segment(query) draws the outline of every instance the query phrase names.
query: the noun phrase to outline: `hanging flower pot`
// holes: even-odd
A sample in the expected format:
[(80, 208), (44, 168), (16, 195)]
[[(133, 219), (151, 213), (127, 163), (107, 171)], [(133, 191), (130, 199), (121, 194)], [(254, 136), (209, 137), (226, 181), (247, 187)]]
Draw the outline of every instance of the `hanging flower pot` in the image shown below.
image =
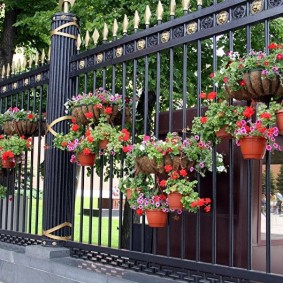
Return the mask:
[(263, 159), (266, 149), (267, 141), (265, 138), (256, 136), (248, 136), (241, 138), (239, 142), (240, 142), (240, 146), (242, 154), (244, 159), (252, 159), (259, 160)]
[(262, 74), (262, 70), (253, 70), (244, 74), (241, 82), (242, 84), (242, 88), (236, 91), (231, 90), (227, 83), (225, 87), (230, 96), (231, 97), (240, 100), (250, 100), (252, 99), (256, 101), (265, 101), (268, 97), (275, 96), (283, 96), (283, 88), (281, 84), (279, 76), (277, 75), (273, 78), (267, 78)]
[(276, 121), (278, 129), (280, 134), (283, 135), (283, 110), (279, 110), (281, 111), (277, 111), (276, 114)]
[(3, 130), (5, 135), (11, 136), (12, 135), (17, 134), (17, 132), (15, 128), (14, 121), (12, 120), (10, 121), (6, 121), (3, 126)]
[(1, 160), (2, 164), (2, 167), (8, 169), (14, 168), (16, 165), (16, 163), (14, 159), (9, 159), (5, 160), (3, 159)]
[(128, 188), (126, 190), (126, 196), (128, 200), (131, 200), (132, 198), (132, 189)]
[(167, 223), (168, 217), (168, 213), (161, 211), (163, 210), (155, 209), (147, 209), (146, 212), (147, 220), (150, 227), (156, 227), (158, 228), (165, 227)]
[(94, 153), (91, 153), (86, 155), (82, 152), (80, 152), (77, 157), (79, 161), (81, 166), (93, 166), (95, 164), (96, 156)]
[(231, 134), (226, 131), (227, 127), (226, 125), (219, 129), (215, 134), (217, 138), (224, 139), (231, 139), (234, 137)]
[(168, 204), (171, 210), (172, 209), (178, 210), (183, 209), (183, 205), (181, 201), (181, 200), (183, 196), (183, 195), (178, 192), (175, 192), (168, 194)]
[(106, 149), (109, 141), (106, 137), (105, 139), (100, 141), (99, 144), (100, 149)]

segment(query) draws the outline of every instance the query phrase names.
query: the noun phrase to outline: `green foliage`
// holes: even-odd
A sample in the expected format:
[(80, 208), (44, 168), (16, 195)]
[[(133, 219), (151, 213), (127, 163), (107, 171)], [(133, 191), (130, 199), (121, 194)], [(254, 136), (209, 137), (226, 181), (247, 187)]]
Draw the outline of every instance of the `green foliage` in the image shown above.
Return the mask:
[(28, 141), (15, 135), (13, 136), (2, 137), (2, 139), (0, 139), (0, 149), (1, 147), (0, 153), (3, 159), (3, 154), (5, 154), (7, 152), (12, 152), (14, 156), (19, 156), (25, 151), (30, 149), (30, 142)]
[(1, 185), (0, 186), (0, 199), (2, 199), (6, 198), (7, 192), (7, 188), (5, 186)]
[(201, 139), (206, 142), (219, 143), (220, 139), (216, 137), (216, 132), (220, 130), (221, 128), (226, 127), (226, 132), (233, 135), (236, 128), (236, 122), (243, 119), (244, 117), (242, 113), (245, 107), (231, 105), (226, 101), (221, 102), (211, 102), (208, 107), (205, 113), (205, 116), (201, 117), (194, 117), (192, 124), (191, 132), (196, 135), (200, 135)]

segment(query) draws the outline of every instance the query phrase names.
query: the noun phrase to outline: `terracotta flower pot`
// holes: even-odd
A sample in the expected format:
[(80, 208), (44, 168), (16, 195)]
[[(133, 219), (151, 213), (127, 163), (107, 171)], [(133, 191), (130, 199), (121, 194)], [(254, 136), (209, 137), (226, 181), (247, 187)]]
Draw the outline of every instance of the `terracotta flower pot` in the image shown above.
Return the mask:
[(109, 140), (105, 138), (105, 139), (99, 142), (99, 145), (100, 149), (107, 149), (107, 147)]
[(161, 211), (163, 210), (153, 209), (148, 209), (147, 211), (146, 209), (146, 214), (149, 226), (152, 227), (158, 227), (156, 228), (164, 227), (166, 226), (168, 218), (168, 213)]
[(234, 137), (231, 134), (226, 131), (227, 126), (226, 125), (222, 127), (222, 129), (221, 127), (219, 131), (215, 132), (216, 137), (222, 139), (231, 139)]
[(281, 85), (279, 76), (275, 76), (274, 78), (270, 79), (265, 78), (265, 76), (262, 76), (262, 70), (254, 70), (244, 74), (242, 79), (245, 83), (245, 87), (237, 91), (233, 91), (229, 88), (229, 84), (225, 86), (227, 91), (231, 97), (240, 100), (250, 100), (252, 99), (256, 101), (265, 101), (268, 97), (273, 96), (283, 96), (283, 88)]
[(83, 152), (79, 152), (77, 157), (79, 161), (81, 166), (93, 166), (95, 164), (96, 156), (96, 155), (92, 153), (87, 155), (83, 154)]
[(2, 158), (1, 163), (2, 161), (2, 167), (8, 169), (14, 168), (16, 165), (15, 161), (11, 160), (12, 159), (4, 160)]
[(126, 190), (126, 196), (128, 200), (131, 200), (132, 196), (132, 189), (128, 188)]
[(277, 111), (276, 114), (276, 121), (278, 129), (280, 134), (283, 135), (283, 110), (279, 110), (281, 111)]
[(183, 196), (183, 195), (178, 192), (173, 192), (168, 195), (168, 204), (170, 208), (171, 209), (180, 210), (178, 209), (183, 209), (183, 205), (181, 201), (181, 200)]
[(265, 153), (266, 149), (267, 141), (265, 138), (261, 137), (252, 136), (248, 136), (241, 139), (240, 140), (240, 146), (242, 154), (244, 159), (253, 159), (260, 160), (264, 158)]

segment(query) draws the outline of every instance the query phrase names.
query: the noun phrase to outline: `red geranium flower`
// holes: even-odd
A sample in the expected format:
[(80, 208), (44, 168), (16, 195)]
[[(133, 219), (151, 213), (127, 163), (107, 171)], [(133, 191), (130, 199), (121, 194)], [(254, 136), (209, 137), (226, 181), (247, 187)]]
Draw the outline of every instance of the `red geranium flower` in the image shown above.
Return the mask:
[(270, 119), (271, 118), (271, 114), (270, 114), (266, 112), (262, 112), (264, 113), (260, 114), (260, 118), (266, 119)]
[(67, 145), (67, 143), (68, 142), (65, 141), (61, 142), (61, 146), (64, 147), (68, 146)]
[(177, 171), (173, 171), (171, 174), (170, 178), (174, 180), (178, 179), (180, 175), (179, 175)]
[(255, 114), (253, 113), (255, 113), (253, 108), (249, 106), (250, 107), (246, 107), (243, 113), (243, 115), (247, 118), (249, 118)]
[(208, 76), (211, 78), (213, 78), (215, 75), (215, 73), (212, 73)]
[(205, 206), (204, 209), (204, 211), (208, 213), (209, 212), (211, 211), (211, 207), (209, 206)]
[(160, 187), (165, 187), (167, 182), (166, 180), (161, 180), (159, 184), (160, 184)]
[(141, 216), (143, 214), (143, 210), (139, 208), (137, 209), (136, 210), (137, 215)]
[(86, 155), (87, 155), (91, 154), (91, 150), (89, 148), (85, 148), (84, 150), (83, 148), (83, 154)]
[(200, 117), (200, 122), (203, 124), (207, 122), (208, 118), (206, 117)]
[(227, 78), (229, 77), (224, 77), (223, 80), (224, 83), (227, 83), (229, 79)]
[(282, 60), (283, 59), (283, 55), (280, 53), (276, 55), (276, 59), (278, 60)]
[(2, 158), (4, 160), (13, 159), (14, 157), (14, 155), (12, 151), (5, 151), (4, 153), (3, 151)]
[(106, 107), (104, 111), (106, 115), (107, 113), (108, 115), (112, 114), (112, 107)]
[(79, 129), (79, 125), (77, 124), (73, 124), (71, 128), (72, 131), (78, 131)]
[(170, 165), (166, 165), (165, 167), (164, 165), (165, 172), (167, 173), (171, 171), (172, 171), (173, 167)]
[(33, 119), (34, 117), (35, 116), (31, 113), (27, 115), (28, 120), (29, 119)]
[(216, 98), (217, 94), (216, 92), (210, 92), (209, 94), (208, 92), (207, 99), (208, 99), (212, 100)]
[(101, 109), (103, 107), (101, 103), (97, 103), (99, 104), (94, 105), (94, 109)]
[(277, 44), (275, 43), (270, 43), (272, 44), (268, 45), (268, 49), (277, 49)]
[(94, 141), (94, 137), (93, 137), (91, 135), (87, 136), (88, 143), (89, 141), (90, 143)]
[(92, 112), (88, 112), (84, 114), (87, 119), (92, 119), (93, 117), (93, 113)]
[(244, 80), (242, 80), (238, 83), (242, 86), (246, 86), (246, 84)]
[(74, 118), (71, 119), (72, 123), (76, 123), (76, 119)]
[(206, 95), (207, 97), (206, 93), (203, 92), (199, 94), (199, 97), (202, 99), (206, 99)]
[(185, 169), (181, 169), (179, 172), (179, 174), (183, 177), (187, 176), (187, 171)]

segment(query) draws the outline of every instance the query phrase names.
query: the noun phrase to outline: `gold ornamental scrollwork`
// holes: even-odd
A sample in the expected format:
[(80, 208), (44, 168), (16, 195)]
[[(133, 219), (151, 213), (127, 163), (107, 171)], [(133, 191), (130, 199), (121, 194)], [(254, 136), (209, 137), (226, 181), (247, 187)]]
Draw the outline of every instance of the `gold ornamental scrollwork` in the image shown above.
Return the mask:
[(5, 85), (2, 89), (3, 92), (6, 92), (7, 91), (7, 87)]
[(193, 23), (189, 23), (187, 26), (187, 34), (194, 34), (197, 30), (197, 22), (191, 22)]
[(79, 69), (83, 69), (85, 66), (85, 61), (83, 60), (82, 59), (79, 63)]
[(168, 31), (166, 31), (162, 33), (161, 36), (160, 41), (161, 39), (161, 43), (165, 43), (169, 41), (170, 37), (170, 32)]
[(41, 79), (42, 78), (41, 74), (39, 74), (36, 76), (36, 80), (38, 83)]
[(144, 39), (140, 39), (137, 43), (137, 48), (139, 51), (144, 49), (145, 47), (145, 43), (146, 43)]
[(24, 85), (27, 86), (29, 83), (29, 79), (27, 77), (24, 81)]
[(115, 55), (116, 53), (116, 57), (121, 57), (123, 54), (123, 47), (118, 47), (116, 50)]
[(229, 18), (229, 13), (227, 11), (224, 11), (220, 12), (217, 16), (217, 24), (220, 25), (227, 23)]
[(58, 133), (55, 131), (54, 131), (52, 127), (56, 124), (63, 121), (68, 120), (72, 120), (73, 117), (71, 116), (64, 116), (60, 117), (56, 119), (49, 124), (47, 124), (47, 129), (46, 133), (49, 132), (54, 136), (56, 136)]
[(261, 12), (263, 10), (264, 2), (263, 0), (256, 0), (252, 2), (251, 5), (251, 13), (254, 14)]
[(103, 56), (104, 57), (102, 53), (99, 53), (98, 55), (97, 53), (96, 60), (99, 65), (100, 62), (101, 64), (103, 60)]
[(16, 89), (18, 87), (18, 83), (16, 82), (14, 83), (13, 84), (13, 89)]

